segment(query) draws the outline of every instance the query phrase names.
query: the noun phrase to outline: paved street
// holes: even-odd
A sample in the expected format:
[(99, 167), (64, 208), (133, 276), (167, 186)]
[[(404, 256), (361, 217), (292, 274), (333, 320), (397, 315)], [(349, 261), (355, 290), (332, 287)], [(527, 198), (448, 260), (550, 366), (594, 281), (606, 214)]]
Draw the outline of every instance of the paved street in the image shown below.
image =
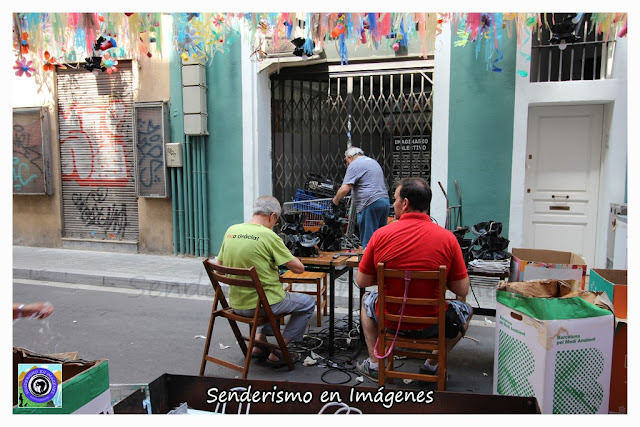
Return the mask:
[[(203, 296), (183, 297), (152, 294), (148, 291), (76, 284), (66, 284), (15, 279), (13, 289), (13, 301), (50, 301), (56, 308), (49, 320), (26, 319), (15, 321), (13, 327), (13, 345), (44, 353), (78, 351), (80, 357), (89, 360), (105, 358), (109, 360), (110, 384), (147, 384), (164, 373), (198, 375), (204, 339), (195, 337), (205, 335), (211, 306), (211, 299)], [(448, 390), (491, 393), (494, 329), (491, 323), (474, 319), (467, 335), (479, 341), (464, 339), (450, 355), (450, 374)], [(352, 365), (344, 364), (346, 356), (335, 357), (349, 373), (341, 371), (328, 372), (327, 368), (316, 366), (306, 367), (298, 363), (294, 371), (274, 370), (265, 365), (252, 364), (249, 378), (270, 379), (301, 382), (324, 382), (357, 385)], [(238, 363), (242, 357), (226, 322), (218, 322), (214, 330), (215, 340), (211, 346), (228, 345), (228, 355)], [(209, 363), (206, 374), (233, 377), (238, 373)], [(406, 360), (409, 365), (418, 364), (415, 360)], [(365, 378), (365, 385), (376, 385)], [(319, 331), (313, 324), (309, 332)]]

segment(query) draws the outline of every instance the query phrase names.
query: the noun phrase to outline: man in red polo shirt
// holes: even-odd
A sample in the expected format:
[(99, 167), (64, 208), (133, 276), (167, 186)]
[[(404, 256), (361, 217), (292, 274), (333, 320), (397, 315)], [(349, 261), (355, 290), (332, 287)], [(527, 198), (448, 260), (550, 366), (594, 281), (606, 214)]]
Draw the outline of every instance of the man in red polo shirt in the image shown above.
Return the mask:
[[(437, 271), (442, 264), (447, 268), (447, 288), (460, 297), (465, 297), (469, 290), (469, 280), (461, 249), (455, 237), (451, 232), (432, 222), (428, 213), (432, 195), (430, 188), (424, 178), (403, 178), (395, 190), (394, 212), (398, 220), (378, 229), (371, 238), (360, 262), (357, 275), (357, 283), (360, 288), (377, 285), (376, 267), (379, 262), (385, 263), (386, 268), (401, 270)], [(371, 291), (363, 296), (361, 310), (361, 320), (369, 357), (356, 365), (358, 372), (377, 382), (378, 372), (378, 360), (375, 356), (374, 349), (377, 337), (377, 305), (378, 291)], [(449, 351), (460, 340), (466, 331), (472, 314), (471, 306), (461, 301), (455, 300), (448, 303), (446, 327), (447, 347)], [(438, 298), (438, 281), (420, 280), (412, 280), (408, 292), (408, 297), (425, 298)], [(430, 325), (425, 330), (424, 325), (402, 322), (401, 327), (402, 334), (419, 338), (435, 337), (438, 333), (437, 325)], [(388, 295), (403, 297), (405, 287), (403, 279), (387, 279)], [(437, 316), (438, 308), (434, 306), (418, 307), (406, 306), (404, 315), (410, 316), (416, 314)], [(420, 373), (435, 374), (438, 365), (431, 365), (428, 360), (420, 368)], [(399, 314), (401, 304), (388, 304), (386, 313)], [(394, 332), (397, 328), (396, 322), (388, 322), (386, 327)]]

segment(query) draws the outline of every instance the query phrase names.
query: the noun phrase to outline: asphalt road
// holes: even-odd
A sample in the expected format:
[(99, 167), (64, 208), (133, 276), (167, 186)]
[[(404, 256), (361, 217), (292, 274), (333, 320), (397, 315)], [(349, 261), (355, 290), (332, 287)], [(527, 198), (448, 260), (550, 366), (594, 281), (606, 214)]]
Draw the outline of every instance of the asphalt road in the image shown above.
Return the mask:
[(13, 345), (42, 353), (78, 351), (80, 358), (91, 360), (107, 358), (109, 362), (110, 384), (127, 384), (148, 383), (166, 372), (178, 374), (198, 375), (204, 340), (194, 336), (205, 335), (211, 308), (211, 299), (190, 299), (165, 296), (152, 296), (147, 292), (118, 290), (70, 285), (63, 287), (26, 284), (16, 281), (13, 288), (13, 302), (49, 301), (55, 306), (54, 313), (46, 320), (24, 319), (13, 321)]
[[(32, 281), (15, 279), (13, 289), (13, 302), (50, 301), (55, 307), (54, 313), (46, 320), (26, 319), (15, 320), (13, 326), (13, 345), (45, 354), (78, 351), (80, 358), (89, 360), (108, 359), (110, 384), (147, 384), (165, 373), (189, 375), (198, 375), (212, 301), (211, 297), (178, 297), (138, 290)], [(492, 388), (495, 320), (475, 316), (467, 334), (471, 339), (463, 339), (449, 355), (449, 377), (447, 390), (491, 394)], [(257, 379), (358, 385), (357, 374), (351, 365), (343, 365), (343, 370), (327, 372), (327, 367), (319, 364), (307, 367), (298, 362), (294, 371), (275, 370), (264, 364), (252, 363), (249, 377)], [(222, 321), (216, 323), (212, 348), (219, 356), (236, 363), (242, 363), (243, 357), (227, 323)], [(237, 372), (209, 363), (204, 375), (235, 377)], [(405, 360), (416, 372), (419, 360)], [(315, 316), (311, 316), (311, 332), (315, 332)], [(364, 385), (373, 386), (377, 385), (366, 378)], [(366, 357), (363, 350), (358, 358)], [(404, 387), (400, 381), (397, 387)], [(344, 360), (344, 356), (334, 360)]]

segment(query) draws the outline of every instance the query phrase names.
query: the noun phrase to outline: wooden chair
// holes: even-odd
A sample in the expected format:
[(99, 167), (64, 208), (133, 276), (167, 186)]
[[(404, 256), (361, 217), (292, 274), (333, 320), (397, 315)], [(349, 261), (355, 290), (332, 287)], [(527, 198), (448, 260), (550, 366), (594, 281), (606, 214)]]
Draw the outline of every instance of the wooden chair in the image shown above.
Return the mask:
[[(440, 266), (439, 271), (412, 271), (411, 281), (423, 279), (438, 280), (439, 286), (439, 295), (438, 299), (416, 298), (407, 298), (405, 304), (405, 313), (408, 306), (438, 306), (439, 312), (438, 317), (420, 316), (402, 316), (402, 324), (409, 323), (417, 323), (424, 324), (425, 328), (434, 324), (438, 324), (438, 337), (426, 339), (404, 337), (399, 333), (396, 339), (395, 345), (388, 356), (380, 362), (378, 379), (380, 387), (385, 385), (387, 378), (392, 382), (394, 378), (405, 378), (417, 381), (437, 382), (438, 391), (444, 391), (446, 387), (447, 361), (447, 351), (445, 334), (446, 266)], [(383, 263), (378, 263), (377, 268), (378, 298), (378, 344), (377, 351), (380, 356), (385, 355), (392, 343), (397, 330), (386, 329), (384, 325), (386, 320), (398, 323), (400, 315), (385, 314), (385, 307), (387, 303), (402, 304), (403, 296), (398, 297), (387, 295), (384, 284), (387, 278), (405, 279), (405, 271), (385, 269)], [(438, 366), (437, 375), (430, 375), (398, 371), (394, 369), (394, 355), (423, 359), (438, 360)], [(433, 350), (438, 350), (437, 356), (432, 355)]]
[[(280, 280), (283, 284), (287, 284), (285, 290), (289, 292), (297, 292), (315, 296), (317, 305), (317, 326), (320, 327), (322, 323), (322, 315), (327, 315), (327, 291), (328, 287), (327, 283), (327, 273), (323, 272), (308, 272), (306, 271), (300, 274), (293, 273), (293, 272), (289, 270), (280, 276)], [(316, 291), (302, 291), (293, 289), (293, 283), (316, 284)]]
[[(294, 369), (294, 365), (279, 328), (279, 319), (287, 314), (274, 315), (272, 311), (255, 268), (245, 269), (225, 267), (214, 263), (212, 259), (204, 260), (204, 265), (215, 292), (211, 315), (200, 370), (200, 376), (204, 376), (205, 366), (207, 361), (215, 363), (243, 373), (241, 378), (246, 379), (248, 374), (253, 346), (258, 344), (262, 347), (280, 349), (290, 371)], [(244, 366), (237, 365), (209, 355), (209, 352), (215, 318), (222, 317), (227, 319), (236, 338), (245, 356)], [(236, 314), (229, 305), (224, 295), (220, 283), (224, 283), (230, 286), (238, 286), (254, 289), (258, 296), (254, 317), (247, 317)], [(270, 323), (278, 345), (256, 340), (255, 338), (257, 327), (266, 323)], [(246, 337), (242, 335), (238, 327), (237, 322), (248, 324), (250, 328), (250, 336)], [(264, 310), (264, 315), (260, 315), (260, 308)]]

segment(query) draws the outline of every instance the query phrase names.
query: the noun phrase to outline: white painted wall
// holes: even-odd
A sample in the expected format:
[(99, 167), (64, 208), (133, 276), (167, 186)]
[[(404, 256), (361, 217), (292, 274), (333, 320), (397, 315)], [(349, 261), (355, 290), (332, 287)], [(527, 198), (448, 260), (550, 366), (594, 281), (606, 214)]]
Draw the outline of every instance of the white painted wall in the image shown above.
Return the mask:
[[(509, 234), (512, 248), (525, 246), (523, 235), (525, 180), (525, 166), (528, 111), (530, 106), (537, 106), (571, 104), (604, 104), (603, 148), (601, 163), (600, 196), (597, 221), (595, 265), (587, 268), (604, 268), (605, 264), (609, 203), (624, 202), (627, 156), (627, 38), (617, 39), (612, 78), (604, 80), (544, 83), (529, 83), (528, 77), (516, 76), (516, 83), (514, 113), (514, 135), (512, 163), (511, 199)], [(517, 55), (516, 70), (529, 70), (529, 63), (523, 55)], [(531, 46), (530, 40), (518, 50), (526, 55), (530, 55)]]
[(435, 49), (432, 130), (431, 186), (432, 192), (431, 215), (440, 225), (444, 226), (446, 218), (446, 200), (438, 184), (440, 181), (449, 195), (447, 187), (448, 177), (449, 103), (450, 87), (451, 28), (450, 24), (447, 22), (442, 25), (442, 31), (436, 38)]
[(241, 42), (242, 50), (241, 54), (243, 115), (243, 189), (244, 221), (251, 220), (253, 203), (257, 197), (272, 194), (271, 165), (271, 121), (270, 82), (267, 72), (259, 72), (259, 64), (250, 60), (251, 51), (243, 33)]

